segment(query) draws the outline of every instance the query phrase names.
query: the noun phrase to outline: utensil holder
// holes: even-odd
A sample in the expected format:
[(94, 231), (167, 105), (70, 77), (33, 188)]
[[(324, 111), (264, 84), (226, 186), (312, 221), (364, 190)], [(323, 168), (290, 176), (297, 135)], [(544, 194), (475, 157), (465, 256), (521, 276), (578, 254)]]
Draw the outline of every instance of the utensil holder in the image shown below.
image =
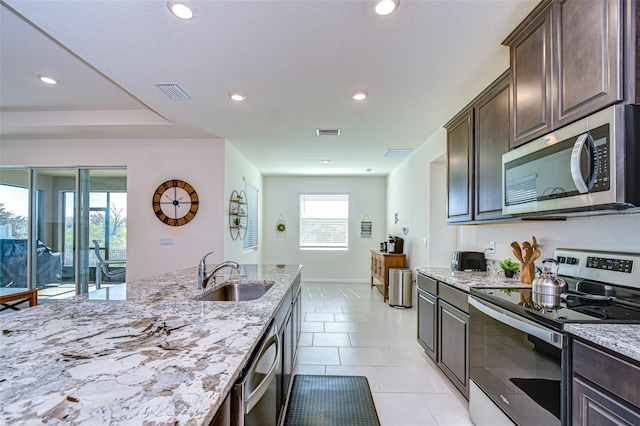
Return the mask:
[(533, 263), (527, 264), (522, 263), (521, 266), (521, 274), (520, 272), (521, 283), (526, 284), (532, 284), (533, 280), (535, 276), (535, 266)]

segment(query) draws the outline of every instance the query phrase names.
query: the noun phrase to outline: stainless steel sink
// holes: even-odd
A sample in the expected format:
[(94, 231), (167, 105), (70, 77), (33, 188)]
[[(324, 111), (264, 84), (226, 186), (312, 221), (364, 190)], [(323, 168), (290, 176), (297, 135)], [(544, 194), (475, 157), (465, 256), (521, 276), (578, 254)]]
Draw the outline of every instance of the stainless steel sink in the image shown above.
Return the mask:
[(199, 301), (247, 301), (257, 299), (261, 297), (273, 286), (274, 282), (272, 281), (263, 281), (261, 282), (246, 282), (228, 283), (212, 291), (206, 293), (196, 298)]

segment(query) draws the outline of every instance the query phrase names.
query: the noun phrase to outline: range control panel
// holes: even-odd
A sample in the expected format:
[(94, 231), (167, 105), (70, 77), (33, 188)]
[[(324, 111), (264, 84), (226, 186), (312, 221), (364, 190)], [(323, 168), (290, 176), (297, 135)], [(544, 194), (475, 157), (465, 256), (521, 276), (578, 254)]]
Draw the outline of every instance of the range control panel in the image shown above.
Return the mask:
[(589, 268), (608, 270), (627, 273), (631, 273), (633, 265), (633, 260), (627, 260), (611, 258), (593, 257), (587, 257), (587, 262), (586, 267)]
[(558, 270), (559, 275), (570, 277), (596, 281), (640, 289), (640, 253), (636, 253), (605, 251), (585, 250), (566, 248), (559, 248), (554, 251), (554, 258), (559, 261)]

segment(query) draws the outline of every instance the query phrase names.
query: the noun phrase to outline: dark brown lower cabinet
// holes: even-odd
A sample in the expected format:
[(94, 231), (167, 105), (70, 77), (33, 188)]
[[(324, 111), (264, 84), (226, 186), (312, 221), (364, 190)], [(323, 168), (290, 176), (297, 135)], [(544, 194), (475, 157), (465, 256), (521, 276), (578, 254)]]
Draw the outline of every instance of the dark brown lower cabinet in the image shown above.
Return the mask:
[(427, 354), (437, 363), (437, 297), (421, 289), (418, 289), (418, 342), (424, 349)]
[(640, 366), (631, 363), (607, 353), (600, 349), (574, 340), (573, 351), (572, 410), (573, 425), (599, 425), (640, 425)]
[(449, 285), (419, 273), (417, 277), (418, 291), (418, 342), (424, 349), (427, 354), (449, 378), (468, 400), (469, 368), (469, 315), (468, 294)]
[(441, 299), (438, 301), (439, 339), (439, 364), (441, 369), (450, 379), (457, 388), (468, 398), (469, 359), (468, 352), (468, 338), (469, 316), (464, 312), (447, 303)]

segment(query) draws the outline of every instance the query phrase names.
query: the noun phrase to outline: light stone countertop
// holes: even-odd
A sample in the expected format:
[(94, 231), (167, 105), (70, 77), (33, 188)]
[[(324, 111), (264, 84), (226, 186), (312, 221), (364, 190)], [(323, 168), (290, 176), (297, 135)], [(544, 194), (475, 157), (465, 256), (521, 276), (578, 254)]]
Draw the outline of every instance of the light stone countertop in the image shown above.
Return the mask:
[(297, 265), (245, 265), (248, 280), (272, 280), (275, 284), (262, 298), (247, 302), (202, 302), (190, 300), (199, 295), (196, 268), (160, 275), (126, 284), (126, 300), (122, 300), (125, 286), (114, 287), (71, 299), (47, 304), (0, 316), (0, 402), (0, 424), (24, 425), (39, 424), (149, 424), (207, 425), (234, 383), (301, 268)]
[[(567, 332), (640, 362), (640, 324), (567, 323), (564, 328)], [(471, 287), (530, 287), (530, 285), (523, 284), (516, 278), (504, 278), (497, 270), (491, 270), (487, 272), (477, 272), (453, 271), (449, 268), (439, 268), (421, 267), (415, 269), (420, 273), (468, 292)]]
[(506, 278), (499, 272), (495, 270), (490, 270), (486, 272), (454, 271), (449, 268), (420, 267), (416, 268), (417, 272), (435, 279), (467, 292), (473, 287), (507, 287), (511, 288), (518, 287), (530, 288), (531, 284), (522, 284), (518, 278)]
[(624, 355), (636, 361), (640, 362), (640, 324), (566, 324), (565, 330), (574, 335), (620, 354)]

